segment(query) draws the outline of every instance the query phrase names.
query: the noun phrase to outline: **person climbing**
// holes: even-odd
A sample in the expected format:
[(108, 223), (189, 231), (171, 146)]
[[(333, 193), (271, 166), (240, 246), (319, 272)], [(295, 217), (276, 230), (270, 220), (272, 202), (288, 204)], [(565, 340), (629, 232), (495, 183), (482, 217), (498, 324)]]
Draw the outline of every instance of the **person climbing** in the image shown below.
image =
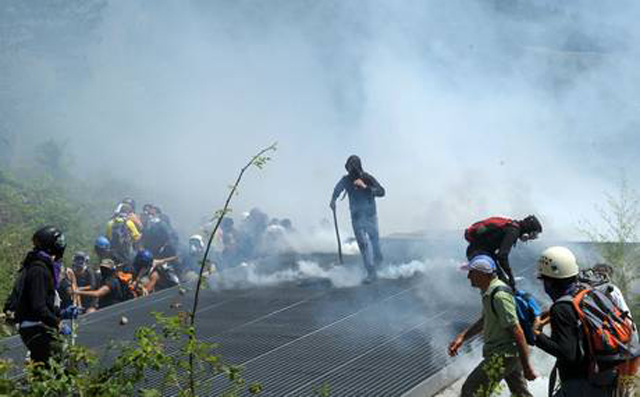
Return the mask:
[(181, 271), (181, 263), (176, 249), (170, 237), (169, 232), (162, 224), (162, 222), (158, 223), (150, 222), (149, 231), (145, 236), (144, 247), (152, 253), (154, 260), (153, 270), (149, 276), (151, 282), (148, 286), (148, 291), (165, 289), (178, 284), (179, 280), (178, 275)]
[(471, 397), (481, 395), (493, 395), (491, 388), (497, 386), (502, 379), (505, 380), (513, 396), (530, 397), (534, 396), (528, 391), (527, 381), (535, 380), (537, 376), (529, 360), (529, 350), (524, 333), (519, 322), (513, 295), (503, 290), (507, 285), (497, 277), (497, 266), (495, 260), (487, 255), (479, 255), (472, 258), (462, 269), (468, 271), (467, 277), (470, 281), (471, 286), (480, 290), (482, 298), (482, 317), (467, 329), (458, 334), (449, 346), (448, 352), (451, 357), (457, 355), (460, 348), (464, 343), (477, 334), (482, 333), (484, 342), (483, 351), (483, 360), (471, 373), (462, 386), (461, 397)]
[(132, 258), (134, 249), (141, 238), (141, 234), (135, 224), (130, 218), (132, 211), (131, 205), (126, 204), (121, 204), (119, 212), (107, 223), (106, 236), (110, 240), (112, 254), (118, 263), (129, 263)]
[(473, 224), (465, 230), (465, 238), (469, 244), (466, 253), (468, 260), (480, 254), (487, 254), (497, 261), (498, 267), (498, 276), (515, 290), (515, 281), (509, 261), (509, 255), (512, 249), (516, 244), (518, 240), (525, 242), (536, 239), (542, 231), (542, 225), (535, 215), (531, 215), (519, 221), (508, 218), (498, 217), (493, 217), (482, 220)]
[[(353, 155), (347, 159), (345, 166), (348, 175), (343, 176), (335, 186), (330, 202), (330, 208), (335, 212), (336, 200), (344, 190), (348, 196), (351, 218), (354, 233), (363, 261), (367, 274), (364, 283), (371, 283), (377, 279), (377, 269), (383, 261), (383, 256), (380, 249), (377, 212), (375, 198), (385, 197), (385, 190), (372, 175), (364, 171), (359, 156)], [(372, 249), (373, 259), (369, 251), (369, 245)]]
[(139, 296), (146, 295), (154, 289), (149, 284), (151, 272), (153, 271), (153, 263), (154, 261), (152, 253), (148, 250), (139, 250), (137, 253), (133, 261), (134, 276), (133, 289)]

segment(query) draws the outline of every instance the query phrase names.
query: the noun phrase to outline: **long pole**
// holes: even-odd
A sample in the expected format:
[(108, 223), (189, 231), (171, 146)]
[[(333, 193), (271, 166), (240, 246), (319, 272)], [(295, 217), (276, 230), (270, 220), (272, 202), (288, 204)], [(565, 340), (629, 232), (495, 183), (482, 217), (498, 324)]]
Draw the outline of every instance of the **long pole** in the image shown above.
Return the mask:
[(339, 262), (342, 266), (343, 263), (342, 250), (341, 246), (341, 242), (338, 225), (337, 219), (336, 210), (335, 208), (332, 208), (334, 224), (337, 241), (338, 249), (338, 254)]

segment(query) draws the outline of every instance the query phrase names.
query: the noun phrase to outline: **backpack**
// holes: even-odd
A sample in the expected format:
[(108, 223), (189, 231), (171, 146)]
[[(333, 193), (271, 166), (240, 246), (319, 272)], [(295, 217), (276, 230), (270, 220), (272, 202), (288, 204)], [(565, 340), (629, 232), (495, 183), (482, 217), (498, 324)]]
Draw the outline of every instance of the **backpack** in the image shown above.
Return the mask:
[(591, 288), (596, 289), (604, 293), (608, 297), (615, 303), (615, 299), (613, 299), (612, 295), (614, 291), (614, 287), (608, 277), (602, 275), (595, 272), (591, 269), (584, 269), (579, 271), (578, 277), (578, 281), (583, 284)]
[(123, 253), (127, 253), (132, 245), (132, 239), (131, 234), (127, 225), (127, 219), (121, 216), (117, 216), (113, 219), (111, 229), (111, 245), (114, 251)]
[[(18, 271), (18, 274), (14, 281), (14, 283), (10, 293), (6, 299), (3, 309), (3, 312), (5, 316), (5, 322), (10, 325), (16, 325), (23, 321), (17, 315), (18, 306), (22, 298), (22, 294), (24, 289), (27, 272), (27, 268), (23, 265)], [(39, 261), (35, 261), (29, 266), (47, 266)]]
[(534, 297), (529, 293), (518, 289), (514, 292), (510, 287), (501, 285), (496, 287), (493, 289), (490, 297), (491, 307), (494, 314), (497, 312), (494, 306), (494, 298), (495, 294), (501, 291), (507, 292), (514, 297), (518, 319), (528, 344), (534, 347), (535, 343), (535, 336), (533, 332), (533, 326), (535, 321), (541, 314), (541, 309)]
[(635, 325), (627, 313), (621, 311), (605, 293), (595, 288), (587, 287), (581, 287), (573, 296), (569, 295), (560, 298), (557, 302), (565, 301), (571, 303), (578, 316), (584, 342), (585, 352), (596, 365), (605, 364), (620, 364), (636, 360), (640, 355), (640, 345)]
[(500, 217), (491, 217), (475, 223), (474, 223), (465, 230), (464, 236), (467, 242), (472, 243), (480, 239), (490, 236), (495, 232), (504, 228), (504, 227), (515, 223), (512, 219)]
[(127, 272), (117, 271), (116, 276), (120, 283), (121, 288), (120, 289), (121, 295), (120, 297), (121, 301), (125, 301), (133, 299), (138, 297), (138, 293), (135, 289), (135, 285), (132, 274)]

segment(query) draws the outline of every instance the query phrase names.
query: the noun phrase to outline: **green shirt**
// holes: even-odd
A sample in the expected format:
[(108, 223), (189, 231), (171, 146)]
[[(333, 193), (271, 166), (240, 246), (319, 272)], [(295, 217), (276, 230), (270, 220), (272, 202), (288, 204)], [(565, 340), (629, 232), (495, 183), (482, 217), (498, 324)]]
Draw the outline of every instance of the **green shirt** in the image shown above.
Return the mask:
[(492, 308), (490, 299), (493, 289), (499, 286), (505, 286), (507, 285), (496, 277), (491, 282), (487, 290), (482, 294), (483, 312), (483, 335), (484, 339), (483, 356), (487, 357), (494, 354), (499, 354), (509, 356), (514, 356), (518, 355), (518, 351), (513, 331), (513, 327), (519, 323), (514, 299), (512, 295), (505, 291), (499, 291), (493, 297), (495, 312)]

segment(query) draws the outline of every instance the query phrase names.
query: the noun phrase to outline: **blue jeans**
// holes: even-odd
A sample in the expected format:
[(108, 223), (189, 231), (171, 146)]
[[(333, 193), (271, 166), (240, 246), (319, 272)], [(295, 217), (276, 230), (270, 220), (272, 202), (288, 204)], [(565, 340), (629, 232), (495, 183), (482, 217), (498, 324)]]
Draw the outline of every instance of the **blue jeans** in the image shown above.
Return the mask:
[[(355, 237), (362, 256), (365, 268), (369, 276), (376, 276), (376, 268), (383, 262), (383, 257), (380, 248), (377, 215), (364, 217), (352, 218), (352, 223)], [(369, 244), (371, 246), (371, 253), (369, 249)]]

